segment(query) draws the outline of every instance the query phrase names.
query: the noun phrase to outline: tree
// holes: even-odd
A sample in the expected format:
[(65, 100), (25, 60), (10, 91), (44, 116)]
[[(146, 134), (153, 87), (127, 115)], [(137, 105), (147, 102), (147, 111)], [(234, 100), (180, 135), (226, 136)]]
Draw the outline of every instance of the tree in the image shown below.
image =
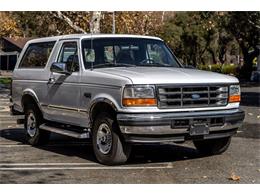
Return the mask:
[(214, 13), (210, 12), (178, 12), (175, 16), (169, 19), (165, 24), (161, 32), (161, 36), (165, 39), (170, 46), (183, 61), (186, 64), (199, 65), (197, 64), (203, 63), (203, 65), (208, 58), (208, 55), (212, 55), (213, 63), (217, 63), (218, 59), (216, 54), (217, 50), (217, 37), (216, 22), (214, 19)]
[(42, 37), (58, 35), (64, 34), (81, 33), (89, 32), (90, 30), (89, 24), (91, 16), (90, 12), (62, 12), (59, 11), (55, 12), (13, 12), (12, 14), (16, 21), (19, 27), (23, 33), (23, 36), (30, 37)]
[(238, 54), (238, 47), (234, 37), (231, 33), (227, 31), (223, 24), (223, 18), (228, 13), (224, 12), (177, 12), (166, 21), (161, 32), (160, 36), (164, 38), (170, 46), (181, 59), (186, 64), (198, 65), (203, 64), (217, 64), (234, 63), (234, 57), (232, 58), (230, 57)]
[(0, 31), (0, 37), (8, 36), (7, 37), (13, 36), (17, 36), (21, 35), (21, 30), (20, 30), (16, 21), (15, 18), (13, 18), (11, 13), (9, 12), (0, 12), (0, 22), (1, 26)]
[[(163, 12), (141, 12), (125, 11), (123, 12), (115, 12), (116, 28), (116, 33), (123, 34), (134, 34), (151, 35), (155, 35), (158, 31), (162, 25), (161, 21)], [(101, 21), (101, 32), (104, 33), (111, 33), (112, 31), (112, 18), (113, 14), (110, 12), (103, 12), (103, 17)]]
[(73, 29), (77, 32), (84, 33), (86, 33), (86, 31), (79, 26), (74, 23), (71, 19), (60, 11), (58, 11), (55, 13), (52, 12), (53, 15), (65, 22)]
[(100, 33), (100, 22), (102, 14), (101, 11), (93, 11), (92, 14), (90, 25), (90, 32), (95, 34), (96, 33)]
[(226, 31), (233, 35), (237, 42), (240, 48), (244, 58), (244, 64), (241, 71), (242, 75), (240, 75), (246, 78), (250, 78), (250, 76), (252, 71), (253, 59), (259, 55), (259, 50), (257, 47), (260, 43), (260, 12), (229, 12), (225, 14), (224, 14), (222, 18), (222, 24)]

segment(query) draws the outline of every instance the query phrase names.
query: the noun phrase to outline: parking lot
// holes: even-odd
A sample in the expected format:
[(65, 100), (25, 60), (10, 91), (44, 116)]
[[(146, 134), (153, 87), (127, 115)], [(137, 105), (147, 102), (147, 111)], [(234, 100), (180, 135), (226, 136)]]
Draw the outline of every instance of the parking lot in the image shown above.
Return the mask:
[(9, 115), (9, 93), (8, 89), (0, 88), (0, 183), (260, 183), (260, 109), (259, 105), (260, 97), (260, 85), (244, 84), (242, 87), (242, 108), (246, 113), (246, 117), (243, 125), (233, 138), (229, 150), (222, 155), (203, 157), (198, 154), (191, 142), (186, 142), (182, 144), (139, 146), (134, 147), (129, 161), (126, 165), (118, 166), (104, 166), (97, 163), (93, 155), (91, 144), (66, 137), (56, 135), (52, 135), (51, 139), (48, 145), (37, 147), (32, 147), (26, 144), (22, 127), (15, 124), (15, 118)]

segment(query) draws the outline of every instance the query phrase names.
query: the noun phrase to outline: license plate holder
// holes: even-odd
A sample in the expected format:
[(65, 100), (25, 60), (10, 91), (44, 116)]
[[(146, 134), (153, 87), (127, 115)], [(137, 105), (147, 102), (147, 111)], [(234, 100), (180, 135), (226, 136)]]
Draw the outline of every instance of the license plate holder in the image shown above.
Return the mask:
[(190, 125), (189, 131), (191, 136), (205, 135), (209, 134), (209, 125), (205, 123), (200, 123), (202, 124), (194, 124)]

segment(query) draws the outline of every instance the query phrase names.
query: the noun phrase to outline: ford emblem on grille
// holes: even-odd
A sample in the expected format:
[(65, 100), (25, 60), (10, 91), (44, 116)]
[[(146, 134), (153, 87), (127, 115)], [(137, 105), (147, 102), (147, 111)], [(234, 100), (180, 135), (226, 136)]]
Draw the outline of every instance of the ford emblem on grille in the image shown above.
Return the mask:
[(196, 99), (195, 100), (200, 98), (200, 95), (198, 94), (193, 94), (191, 95), (192, 99)]

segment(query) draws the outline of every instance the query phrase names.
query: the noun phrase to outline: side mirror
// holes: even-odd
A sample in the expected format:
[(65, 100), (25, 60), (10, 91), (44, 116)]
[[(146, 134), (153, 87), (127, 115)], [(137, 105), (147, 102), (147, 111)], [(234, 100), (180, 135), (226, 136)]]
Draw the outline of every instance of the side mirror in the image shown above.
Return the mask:
[(51, 66), (50, 71), (53, 72), (59, 73), (62, 74), (69, 75), (72, 73), (70, 72), (69, 72), (67, 68), (67, 64), (65, 63), (60, 63), (54, 62)]
[(196, 67), (192, 65), (184, 65), (184, 68), (191, 69), (196, 69)]

